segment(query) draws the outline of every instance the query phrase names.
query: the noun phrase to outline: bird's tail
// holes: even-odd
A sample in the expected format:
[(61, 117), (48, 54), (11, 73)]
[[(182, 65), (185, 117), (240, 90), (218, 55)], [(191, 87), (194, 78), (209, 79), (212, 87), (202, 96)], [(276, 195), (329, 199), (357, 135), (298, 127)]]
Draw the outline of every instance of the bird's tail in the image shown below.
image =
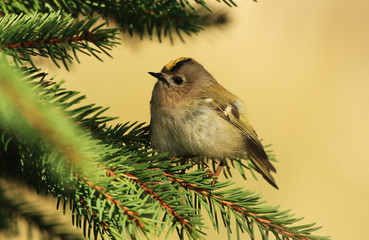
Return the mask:
[(271, 184), (271, 185), (277, 189), (279, 189), (276, 183), (274, 178), (271, 174), (270, 171), (276, 172), (275, 168), (274, 167), (268, 159), (256, 159), (255, 157), (251, 156), (250, 155), (250, 159), (253, 164), (258, 172), (260, 172), (266, 181)]

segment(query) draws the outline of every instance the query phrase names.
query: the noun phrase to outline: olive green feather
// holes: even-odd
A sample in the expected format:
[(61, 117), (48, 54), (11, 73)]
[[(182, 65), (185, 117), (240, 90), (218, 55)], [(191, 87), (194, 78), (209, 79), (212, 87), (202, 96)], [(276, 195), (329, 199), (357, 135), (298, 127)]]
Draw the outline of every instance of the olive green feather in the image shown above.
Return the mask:
[[(278, 186), (277, 186), (273, 176), (271, 175), (270, 171), (276, 172), (275, 168), (269, 160), (267, 154), (266, 154), (262, 145), (260, 142), (256, 133), (246, 118), (242, 113), (237, 105), (237, 103), (234, 99), (240, 100), (227, 90), (222, 87), (221, 91), (219, 90), (211, 91), (207, 92), (207, 96), (203, 96), (203, 98), (212, 99), (211, 101), (207, 101), (207, 104), (211, 107), (219, 110), (221, 116), (225, 119), (231, 123), (236, 127), (244, 134), (245, 138), (245, 149), (248, 154), (250, 159), (255, 167), (271, 185), (278, 189)], [(223, 94), (219, 94), (220, 91)]]

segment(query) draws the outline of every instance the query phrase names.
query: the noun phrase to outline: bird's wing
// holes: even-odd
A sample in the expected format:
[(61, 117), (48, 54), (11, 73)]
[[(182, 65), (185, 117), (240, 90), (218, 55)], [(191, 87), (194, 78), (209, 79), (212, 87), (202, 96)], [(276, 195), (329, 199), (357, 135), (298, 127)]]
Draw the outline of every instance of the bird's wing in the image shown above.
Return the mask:
[[(270, 172), (271, 171), (276, 172), (276, 169), (268, 159), (267, 154), (266, 154), (262, 145), (260, 142), (256, 133), (246, 118), (242, 113), (242, 109), (240, 109), (242, 102), (230, 92), (223, 88), (222, 91), (216, 91), (212, 91), (212, 93), (202, 97), (205, 102), (212, 108), (218, 110), (221, 117), (233, 124), (236, 127), (244, 134), (245, 138), (246, 151), (249, 155), (250, 159), (256, 168), (271, 185), (278, 189), (278, 188), (274, 179)], [(223, 94), (218, 94), (220, 92)]]

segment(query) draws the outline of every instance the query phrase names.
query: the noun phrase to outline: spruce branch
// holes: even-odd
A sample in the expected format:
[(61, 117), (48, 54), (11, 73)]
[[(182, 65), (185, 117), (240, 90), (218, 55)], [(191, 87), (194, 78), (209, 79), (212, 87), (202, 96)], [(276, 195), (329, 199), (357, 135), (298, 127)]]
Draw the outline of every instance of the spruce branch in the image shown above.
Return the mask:
[[(122, 205), (122, 203), (114, 199), (114, 197), (105, 191), (105, 188), (94, 184), (93, 182), (89, 181), (88, 181), (86, 177), (82, 177), (82, 181), (84, 181), (91, 189), (96, 190), (96, 192), (102, 196), (103, 198), (108, 200), (117, 207), (121, 208), (126, 215), (132, 220), (136, 222), (141, 228), (145, 228), (144, 224), (138, 219), (135, 217), (139, 215), (138, 214), (136, 211), (129, 210), (127, 207)], [(81, 200), (84, 201), (86, 200)]]
[[(146, 194), (153, 197), (152, 198), (152, 199), (158, 202), (165, 211), (169, 214), (173, 216), (173, 220), (178, 223), (184, 227), (188, 235), (190, 235), (190, 236), (195, 234), (196, 235), (191, 237), (196, 238), (197, 238), (201, 237), (196, 234), (197, 232), (193, 225), (190, 221), (186, 219), (186, 216), (181, 216), (175, 209), (171, 204), (168, 204), (167, 200), (162, 197), (156, 192), (146, 184), (141, 181), (136, 177), (131, 174), (131, 173), (128, 172), (123, 174), (128, 177), (133, 181), (139, 184), (140, 187), (145, 190)], [(108, 172), (108, 176), (112, 176), (116, 177), (119, 181), (119, 177), (112, 171), (108, 169), (105, 170)], [(155, 183), (150, 183), (153, 184), (163, 184), (163, 182), (157, 182)]]
[[(75, 18), (80, 15), (92, 17), (96, 14), (100, 15), (106, 20), (114, 20), (120, 27), (122, 31), (132, 35), (136, 33), (142, 37), (147, 34), (150, 38), (155, 34), (160, 41), (165, 37), (172, 39), (173, 33), (177, 34), (183, 41), (182, 33), (189, 35), (200, 32), (205, 26), (220, 25), (226, 23), (228, 19), (225, 13), (219, 13), (213, 10), (202, 0), (193, 1), (183, 0), (154, 1), (150, 0), (137, 1), (123, 0), (118, 1), (112, 0), (93, 0), (85, 1), (79, 0), (73, 1), (69, 0), (50, 1), (28, 1), (14, 0), (7, 2), (0, 2), (0, 11), (5, 14), (14, 13), (20, 14), (21, 13), (32, 14), (36, 12), (47, 13), (51, 11), (61, 11), (62, 15), (67, 16), (70, 14)], [(232, 0), (217, 1), (222, 2), (230, 7), (237, 6)]]
[(101, 28), (107, 24), (105, 23), (95, 26), (99, 18), (86, 18), (82, 20), (73, 19), (71, 16), (62, 16), (61, 12), (48, 13), (12, 14), (7, 14), (0, 19), (0, 51), (12, 57), (14, 61), (17, 65), (22, 65), (24, 60), (29, 62), (35, 69), (36, 67), (31, 56), (40, 56), (49, 58), (59, 67), (61, 61), (68, 70), (68, 63), (72, 63), (73, 58), (70, 53), (71, 51), (78, 62), (77, 52), (81, 52), (95, 57), (101, 60), (98, 54), (104, 53), (110, 56), (108, 52), (116, 44), (118, 29), (114, 28)]
[[(271, 231), (275, 236), (279, 237), (304, 240), (313, 239), (328, 239), (327, 237), (315, 236), (310, 234), (314, 231), (320, 229), (320, 227), (315, 228), (311, 228), (314, 224), (310, 224), (290, 227), (289, 225), (302, 220), (302, 218), (292, 218), (293, 215), (288, 214), (289, 211), (279, 211), (277, 207), (264, 207), (260, 197), (254, 193), (249, 191), (244, 191), (240, 188), (228, 189), (221, 191), (216, 191), (222, 188), (230, 186), (231, 182), (223, 183), (217, 188), (213, 190), (209, 187), (211, 182), (209, 182), (204, 186), (203, 182), (198, 185), (189, 181), (182, 176), (179, 178), (173, 174), (163, 173), (163, 175), (173, 182), (177, 183), (188, 191), (191, 190), (197, 195), (198, 199), (205, 199), (215, 202), (211, 205), (230, 209), (236, 218), (238, 224), (237, 227), (242, 228), (241, 230), (247, 231), (252, 238), (254, 234), (250, 232), (250, 224), (257, 224), (261, 232), (264, 231)], [(227, 214), (224, 210), (218, 208), (222, 213), (222, 218), (227, 221), (227, 226), (230, 226), (230, 216), (223, 216)], [(208, 210), (209, 215), (214, 223), (218, 221), (214, 221), (214, 211), (203, 206)], [(249, 225), (241, 224), (241, 222), (245, 222), (245, 217), (248, 224)], [(216, 228), (220, 227), (216, 224)]]
[[(152, 195), (154, 200), (158, 201), (162, 207), (166, 209), (166, 211), (170, 214), (174, 216), (175, 220), (185, 227), (188, 232), (192, 234), (193, 225), (187, 221), (184, 217), (180, 216), (171, 206), (167, 204), (163, 198), (159, 196), (159, 194), (155, 192), (151, 189), (144, 183), (130, 173), (125, 173), (126, 176), (130, 177), (131, 180), (139, 184), (141, 188), (143, 188), (147, 194)], [(112, 176), (116, 175), (114, 173), (110, 171), (110, 175)], [(161, 184), (160, 182), (157, 184)]]

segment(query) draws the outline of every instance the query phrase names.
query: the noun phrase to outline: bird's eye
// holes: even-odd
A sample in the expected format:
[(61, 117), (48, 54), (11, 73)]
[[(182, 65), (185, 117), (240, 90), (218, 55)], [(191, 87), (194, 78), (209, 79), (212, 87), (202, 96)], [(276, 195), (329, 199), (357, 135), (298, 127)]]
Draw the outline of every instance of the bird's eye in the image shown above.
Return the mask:
[(176, 76), (173, 78), (173, 82), (178, 85), (180, 85), (184, 82), (183, 81), (182, 77)]

